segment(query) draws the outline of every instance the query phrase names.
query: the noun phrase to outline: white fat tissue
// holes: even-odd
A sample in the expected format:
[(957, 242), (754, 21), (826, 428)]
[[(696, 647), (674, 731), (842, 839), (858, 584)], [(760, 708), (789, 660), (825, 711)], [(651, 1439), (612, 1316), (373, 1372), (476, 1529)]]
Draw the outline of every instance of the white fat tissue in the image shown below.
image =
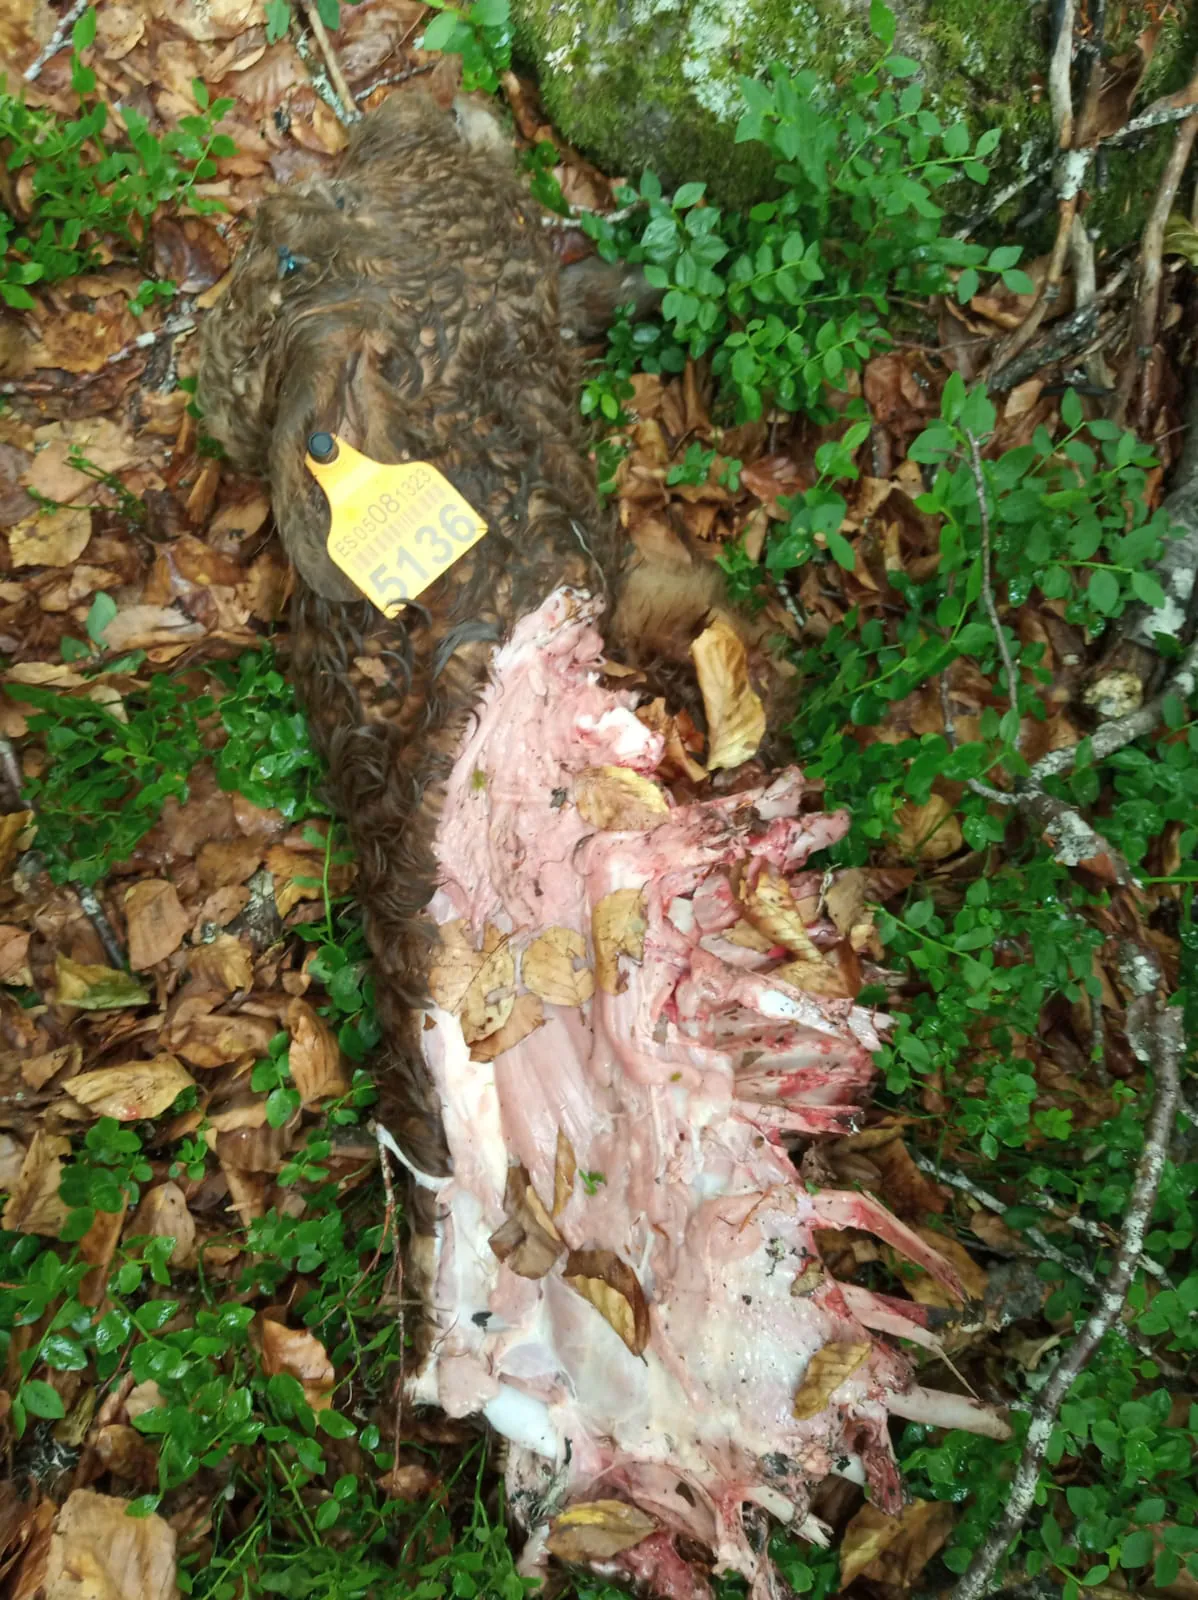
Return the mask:
[[(738, 918), (732, 884), (758, 861), (794, 881), (810, 855), (844, 835), (847, 817), (802, 809), (804, 778), (790, 769), (759, 790), (674, 807), (647, 831), (596, 831), (569, 798), (583, 769), (618, 765), (651, 777), (663, 757), (663, 739), (634, 716), (635, 694), (604, 686), (597, 602), (562, 589), (521, 622), (503, 648), (449, 783), (437, 842), (442, 883), (429, 909), (438, 925), (465, 919), (480, 949), (485, 928), (499, 929), (518, 953), (549, 927), (581, 934), (594, 967), (593, 910), (613, 892), (639, 890), (644, 949), (618, 954), (618, 979), (575, 1007), (543, 1003), (544, 1023), (490, 1062), (473, 1060), (457, 1017), (435, 1007), (425, 1015), (425, 1056), (441, 1101), (454, 1175), (439, 1182), (429, 1295), (429, 1351), (409, 1395), (458, 1417), (481, 1413), (506, 1440), (509, 1503), (529, 1534), (528, 1563), (544, 1560), (545, 1528), (575, 1501), (622, 1500), (652, 1517), (657, 1529), (604, 1566), (675, 1600), (702, 1600), (708, 1585), (678, 1551), (679, 1537), (714, 1552), (717, 1571), (741, 1573), (761, 1600), (774, 1591), (766, 1544), (752, 1524), (766, 1512), (814, 1539), (823, 1535), (809, 1508), (813, 1489), (832, 1472), (865, 1482), (879, 1508), (897, 1510), (903, 1498), (887, 1428), (890, 1414), (1005, 1435), (1003, 1421), (981, 1403), (916, 1387), (907, 1358), (881, 1335), (938, 1347), (921, 1306), (840, 1283), (819, 1268), (818, 1230), (864, 1228), (956, 1290), (951, 1266), (871, 1196), (806, 1188), (783, 1140), (793, 1136), (845, 1133), (855, 1128), (886, 1018), (847, 1001), (808, 995), (754, 968), (761, 959), (720, 936)], [(505, 1189), (511, 1169), (522, 1168), (559, 1239), (557, 1259), (539, 1277), (520, 1276), (489, 1242), (506, 1221)], [(629, 1334), (627, 1294), (610, 1317), (567, 1271), (574, 1252), (602, 1252), (632, 1270), (643, 1296), (640, 1334)], [(855, 1347), (846, 1377), (810, 1413), (795, 1401), (813, 1359), (828, 1346)], [(557, 1168), (563, 1135), (576, 1161), (566, 1198)]]

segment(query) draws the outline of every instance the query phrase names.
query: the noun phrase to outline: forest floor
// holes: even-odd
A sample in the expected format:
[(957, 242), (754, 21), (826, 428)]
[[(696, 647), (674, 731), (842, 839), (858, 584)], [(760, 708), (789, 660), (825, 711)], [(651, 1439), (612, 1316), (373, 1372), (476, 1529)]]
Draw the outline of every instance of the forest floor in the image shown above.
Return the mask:
[[(645, 337), (624, 325), (590, 365), (583, 407), (606, 434), (596, 453), (628, 537), (642, 549), (699, 548), (789, 637), (803, 689), (796, 757), (855, 818), (826, 913), (850, 942), (835, 992), (884, 1001), (896, 1020), (863, 1129), (814, 1153), (824, 1182), (871, 1191), (948, 1255), (970, 1294), (967, 1306), (862, 1233), (824, 1236), (826, 1268), (943, 1312), (944, 1354), (921, 1354), (928, 1375), (1011, 1409), (1009, 1444), (908, 1425), (895, 1439), (911, 1502), (888, 1518), (840, 1479), (821, 1488), (815, 1508), (837, 1533), (830, 1552), (775, 1537), (780, 1573), (799, 1594), (1008, 1593), (1198, 1596), (1196, 1154), (1181, 1018), (1195, 1017), (1198, 760), (1194, 651), (1141, 625), (1168, 601), (1164, 496), (1182, 525), (1198, 464), (1182, 455), (1198, 242), (1176, 149), (1142, 248), (1100, 262), (1095, 295), (1062, 190), (1058, 244), (1029, 262), (1001, 243), (953, 263), (938, 293), (890, 274), (892, 341), (844, 319), (786, 368), (765, 311), (747, 343), (734, 287), (701, 273), (748, 248), (752, 283), (806, 257), (758, 234), (774, 217), (688, 224), (702, 198), (607, 179), (542, 126), (532, 85), (507, 70), (504, 5), (488, 1), (445, 55), (415, 45), (435, 13), (415, 0), (361, 0), (330, 34), (273, 0), (102, 0), (95, 13), (37, 2), (0, 21), (0, 200), (12, 222), (0, 294), (0, 993), (0, 1446), (0, 1586), (13, 1598), (196, 1596), (522, 1596), (488, 1443), (470, 1426), (398, 1413), (400, 1212), (371, 1131), (372, 992), (348, 852), (287, 680), (289, 575), (263, 486), (226, 469), (193, 400), (199, 324), (222, 290), (244, 219), (271, 188), (332, 165), (347, 139), (338, 113), (419, 81), (451, 91), (463, 70), (501, 86), (533, 192), (553, 206), (562, 254), (639, 249), (675, 297)], [(1102, 110), (1108, 137), (1141, 115), (1125, 67)], [(138, 158), (95, 175), (99, 139)], [(704, 298), (713, 305), (705, 355), (688, 358)], [(986, 1543), (1009, 1500), (1015, 1515), (985, 1573)]]

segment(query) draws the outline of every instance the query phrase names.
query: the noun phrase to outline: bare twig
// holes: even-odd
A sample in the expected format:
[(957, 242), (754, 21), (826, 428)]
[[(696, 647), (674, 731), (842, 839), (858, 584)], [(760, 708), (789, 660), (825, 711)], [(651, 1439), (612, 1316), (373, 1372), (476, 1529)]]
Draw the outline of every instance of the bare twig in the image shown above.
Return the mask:
[[(1168, 1150), (1177, 1109), (1183, 1040), (1178, 1011), (1164, 1008), (1149, 994), (1142, 994), (1129, 1010), (1128, 1035), (1134, 1051), (1151, 1066), (1155, 1077), (1155, 1099), (1145, 1129), (1145, 1141), (1125, 1216), (1122, 1239), (1094, 1310), (1044, 1385), (1033, 1408), (1022, 1455), (1014, 1472), (1004, 1514), (951, 1592), (950, 1600), (980, 1600), (990, 1592), (999, 1565), (1033, 1508), (1041, 1470), (1059, 1410), (1072, 1385), (1121, 1314), (1141, 1255)], [(1140, 970), (1152, 970), (1151, 988), (1155, 988), (1158, 970), (1147, 952), (1139, 950)]]
[[(1042, 340), (1027, 348), (993, 372), (988, 384), (990, 392), (1006, 392), (1053, 361), (1078, 354), (1092, 340), (1099, 308), (1121, 289), (1131, 269), (1126, 264), (1109, 278), (1088, 302), (1079, 298), (1079, 308), (1053, 324)], [(1078, 229), (1084, 225), (1076, 217), (1071, 232), (1071, 249)], [(1093, 259), (1092, 245), (1085, 233), (1091, 263)], [(1075, 250), (1075, 270), (1078, 262)]]
[(997, 647), (1004, 667), (1011, 709), (1019, 715), (1019, 679), (1004, 632), (993, 588), (990, 515), (984, 474), (978, 442), (974, 435), (966, 430), (966, 436), (969, 446), (971, 468), (977, 495), (981, 530), (982, 560), (982, 597), (995, 634)]
[[(1146, 393), (1142, 379), (1152, 355), (1159, 310), (1164, 233), (1182, 176), (1188, 163), (1198, 129), (1198, 112), (1194, 112), (1179, 126), (1171, 153), (1159, 183), (1151, 212), (1144, 230), (1141, 248), (1140, 286), (1132, 337), (1120, 378), (1112, 413), (1113, 419), (1122, 423), (1138, 384)], [(1197, 75), (1190, 83), (1191, 98), (1198, 93)]]
[[(112, 366), (132, 358), (163, 340), (172, 339), (195, 329), (196, 324), (192, 315), (176, 314), (167, 317), (161, 327), (142, 333), (106, 358), (102, 366), (93, 372), (70, 374), (72, 389), (97, 380), (100, 374)], [(0, 394), (55, 392), (61, 386), (41, 380), (30, 379), (26, 380), (11, 380), (0, 384)]]
[(316, 0), (301, 0), (306, 17), (327, 72), (327, 84), (321, 84), (314, 74), (314, 84), (341, 123), (348, 125), (361, 120), (362, 113), (358, 110), (355, 99), (346, 79), (338, 57), (318, 12)]
[[(1165, 699), (1174, 695), (1184, 703), (1193, 695), (1198, 684), (1198, 638), (1189, 646), (1161, 693), (1134, 711), (1101, 724), (1090, 737), (1091, 759), (1098, 762), (1153, 730), (1161, 723)], [(1030, 785), (1040, 785), (1047, 778), (1060, 775), (1070, 770), (1076, 759), (1078, 746), (1071, 746), (1049, 752), (1032, 767), (1029, 781)]]
[(32, 82), (36, 80), (44, 67), (67, 43), (74, 25), (88, 8), (90, 0), (75, 0), (70, 9), (60, 22), (51, 37), (24, 74), (25, 81)]
[(112, 967), (121, 970), (127, 970), (127, 959), (118, 937), (110, 922), (94, 889), (90, 887), (76, 886), (76, 893), (80, 904), (96, 932)]
[(9, 813), (23, 809), (22, 791), (23, 787), (21, 770), (13, 744), (7, 736), (0, 735), (0, 783), (3, 787), (5, 812)]

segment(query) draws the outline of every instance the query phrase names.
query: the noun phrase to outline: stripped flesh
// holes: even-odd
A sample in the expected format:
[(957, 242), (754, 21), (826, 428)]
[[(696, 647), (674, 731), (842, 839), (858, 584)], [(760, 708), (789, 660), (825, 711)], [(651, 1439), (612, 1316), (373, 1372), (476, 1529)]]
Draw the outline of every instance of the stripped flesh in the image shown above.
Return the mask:
[[(438, 1192), (426, 1287), (433, 1337), (410, 1394), (457, 1417), (481, 1413), (509, 1442), (507, 1474), (513, 1508), (530, 1533), (529, 1562), (536, 1563), (549, 1521), (574, 1501), (621, 1500), (649, 1514), (656, 1530), (617, 1557), (623, 1571), (680, 1600), (705, 1587), (678, 1552), (679, 1535), (711, 1551), (717, 1571), (739, 1571), (762, 1596), (771, 1590), (768, 1557), (751, 1526), (767, 1512), (812, 1540), (825, 1535), (809, 1508), (814, 1487), (832, 1472), (866, 1482), (877, 1505), (897, 1509), (902, 1495), (888, 1434), (889, 1413), (1002, 1434), (1003, 1423), (976, 1401), (915, 1386), (906, 1356), (878, 1333), (934, 1344), (917, 1305), (837, 1282), (820, 1267), (818, 1230), (864, 1228), (955, 1290), (952, 1268), (871, 1196), (807, 1189), (783, 1141), (853, 1130), (872, 1077), (871, 1056), (886, 1020), (846, 999), (817, 998), (778, 980), (752, 952), (724, 937), (740, 916), (734, 886), (765, 864), (791, 881), (848, 826), (844, 814), (804, 810), (805, 781), (790, 769), (759, 790), (666, 808), (651, 828), (598, 831), (573, 802), (580, 774), (597, 767), (626, 767), (651, 778), (663, 757), (663, 740), (634, 715), (635, 697), (601, 682), (602, 645), (591, 600), (563, 589), (522, 621), (502, 649), (448, 787), (437, 841), (442, 881), (429, 912), (439, 925), (465, 921), (476, 949), (493, 929), (519, 954), (546, 928), (572, 929), (595, 959), (595, 908), (630, 890), (644, 937), (618, 956), (618, 979), (577, 1006), (543, 1004), (543, 1023), (492, 1061), (473, 1060), (458, 1017), (434, 1005), (425, 1016), (425, 1057), (440, 1097), (454, 1174), (447, 1180), (415, 1175)], [(512, 1167), (523, 1169), (546, 1213), (560, 1194), (553, 1222), (564, 1251), (609, 1251), (634, 1272), (648, 1309), (647, 1335), (640, 1350), (567, 1279), (565, 1254), (542, 1276), (519, 1276), (489, 1242), (506, 1221), (505, 1196)], [(811, 1416), (796, 1417), (795, 1397), (816, 1354), (829, 1345), (869, 1351)], [(563, 1135), (577, 1163), (566, 1198), (557, 1165)]]

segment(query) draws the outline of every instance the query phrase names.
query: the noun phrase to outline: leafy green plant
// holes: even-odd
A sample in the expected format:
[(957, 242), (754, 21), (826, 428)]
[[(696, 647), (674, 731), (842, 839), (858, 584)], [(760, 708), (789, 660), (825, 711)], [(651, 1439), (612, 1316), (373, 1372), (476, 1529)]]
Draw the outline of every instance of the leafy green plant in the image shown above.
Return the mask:
[(874, 0), (869, 16), (882, 53), (874, 66), (838, 90), (835, 105), (822, 102), (817, 76), (773, 66), (770, 83), (741, 79), (745, 108), (735, 137), (764, 144), (774, 159), (779, 195), (740, 214), (706, 203), (704, 184), (688, 182), (667, 198), (653, 172), (616, 196), (634, 214), (615, 226), (599, 215), (581, 218), (605, 258), (642, 262), (648, 282), (665, 291), (660, 320), (616, 329), (608, 359), (608, 379), (588, 408), (616, 421), (620, 385), (633, 370), (680, 372), (686, 358), (707, 357), (738, 420), (759, 417), (768, 406), (830, 418), (826, 392), (890, 341), (886, 323), (895, 299), (952, 291), (964, 302), (976, 292), (983, 272), (999, 274), (1010, 290), (1026, 293), (1032, 282), (1016, 265), (1022, 251), (1015, 245), (989, 250), (942, 233), (943, 211), (935, 196), (955, 184), (987, 182), (986, 159), (998, 145), (997, 132), (972, 141), (964, 122), (947, 123), (925, 106), (915, 61), (891, 53), (896, 23), (887, 7)]
[(513, 31), (509, 0), (475, 0), (460, 11), (447, 0), (429, 0), (429, 4), (439, 13), (427, 26), (421, 40), (421, 48), (461, 55), (463, 64), (462, 86), (465, 91), (482, 90), (492, 94), (498, 91), (501, 74), (510, 68)]
[[(80, 56), (95, 40), (96, 12), (89, 8), (77, 19), (73, 30), (72, 85), (79, 99), (79, 117), (66, 121), (46, 109), (30, 107), (0, 79), (0, 153), (9, 174), (31, 173), (32, 185), (29, 210), (17, 212), (11, 199), (0, 211), (0, 247), (3, 251), (0, 297), (10, 308), (27, 309), (35, 305), (28, 286), (40, 282), (55, 283), (91, 268), (100, 239), (128, 259), (144, 260), (148, 220), (163, 206), (204, 214), (222, 209), (218, 201), (197, 194), (196, 187), (215, 176), (217, 159), (235, 154), (234, 141), (215, 128), (234, 103), (229, 99), (212, 100), (199, 79), (192, 84), (198, 110), (159, 136), (151, 131), (148, 119), (133, 107), (120, 108), (117, 135), (111, 131), (112, 113), (104, 101), (94, 97), (97, 77)], [(171, 289), (147, 279), (137, 297), (138, 308)], [(11, 179), (6, 193), (17, 193)]]

